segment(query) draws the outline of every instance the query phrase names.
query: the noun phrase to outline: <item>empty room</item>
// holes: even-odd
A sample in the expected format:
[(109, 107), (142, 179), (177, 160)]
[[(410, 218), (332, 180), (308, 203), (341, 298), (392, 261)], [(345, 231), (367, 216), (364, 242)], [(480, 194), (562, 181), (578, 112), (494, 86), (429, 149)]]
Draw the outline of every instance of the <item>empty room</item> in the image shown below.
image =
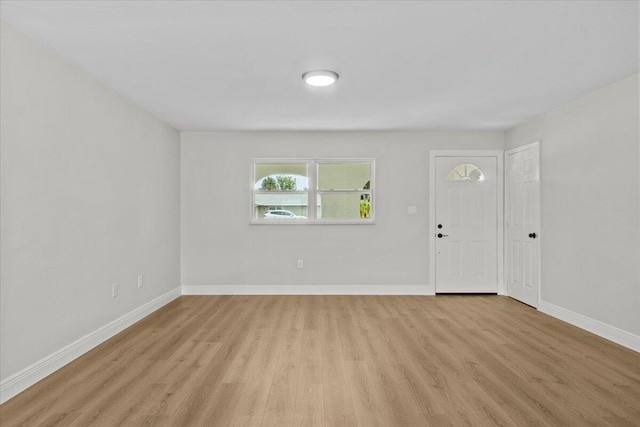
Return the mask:
[(0, 426), (13, 426), (640, 426), (640, 13), (638, 1), (99, 1), (0, 1)]

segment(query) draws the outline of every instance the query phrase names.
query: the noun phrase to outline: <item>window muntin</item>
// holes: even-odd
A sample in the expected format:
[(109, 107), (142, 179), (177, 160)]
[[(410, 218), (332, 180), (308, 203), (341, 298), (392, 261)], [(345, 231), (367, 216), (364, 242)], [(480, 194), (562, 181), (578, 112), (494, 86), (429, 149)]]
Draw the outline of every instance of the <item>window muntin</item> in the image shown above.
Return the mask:
[[(308, 159), (253, 159), (252, 164), (253, 192), (252, 223), (262, 224), (327, 223), (348, 223), (361, 224), (372, 223), (374, 218), (373, 193), (374, 169), (375, 159), (322, 159), (316, 160)], [(288, 211), (287, 215), (277, 211)]]
[(484, 175), (480, 168), (473, 164), (467, 163), (463, 163), (454, 167), (448, 174), (447, 181), (484, 181)]

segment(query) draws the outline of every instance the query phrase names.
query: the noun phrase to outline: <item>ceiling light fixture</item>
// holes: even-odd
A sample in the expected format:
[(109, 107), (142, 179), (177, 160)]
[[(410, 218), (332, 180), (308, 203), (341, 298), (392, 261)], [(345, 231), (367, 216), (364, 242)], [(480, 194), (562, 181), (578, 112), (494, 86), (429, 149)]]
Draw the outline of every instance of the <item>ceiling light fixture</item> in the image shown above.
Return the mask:
[(337, 73), (329, 70), (315, 70), (306, 72), (302, 75), (302, 79), (309, 85), (319, 87), (332, 85), (338, 80), (339, 76)]

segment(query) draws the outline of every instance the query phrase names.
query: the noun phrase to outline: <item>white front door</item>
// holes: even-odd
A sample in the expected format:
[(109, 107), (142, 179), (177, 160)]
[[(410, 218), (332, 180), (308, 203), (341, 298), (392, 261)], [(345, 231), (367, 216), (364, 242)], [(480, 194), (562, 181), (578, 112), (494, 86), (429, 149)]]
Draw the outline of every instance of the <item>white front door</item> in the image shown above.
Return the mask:
[(435, 288), (436, 293), (498, 293), (498, 209), (497, 190), (498, 186), (497, 167), (497, 156), (437, 156), (435, 160)]
[(505, 221), (506, 231), (505, 235), (506, 245), (506, 278), (508, 295), (520, 301), (537, 308), (539, 299), (539, 222), (540, 218), (539, 207), (539, 143), (522, 147), (506, 152), (506, 185), (505, 198), (506, 204)]

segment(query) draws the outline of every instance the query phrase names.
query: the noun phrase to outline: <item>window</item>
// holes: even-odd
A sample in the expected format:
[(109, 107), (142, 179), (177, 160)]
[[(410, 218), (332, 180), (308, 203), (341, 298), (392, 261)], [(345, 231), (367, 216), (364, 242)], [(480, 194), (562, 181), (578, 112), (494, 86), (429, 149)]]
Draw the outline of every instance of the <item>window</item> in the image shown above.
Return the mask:
[(309, 183), (308, 174), (309, 166), (306, 162), (302, 163), (298, 161), (263, 162), (255, 161), (253, 169), (254, 184), (253, 209), (253, 218), (267, 220), (274, 223), (279, 220), (294, 221), (300, 221), (308, 219)]
[(484, 176), (481, 170), (476, 166), (472, 164), (468, 163), (464, 163), (456, 166), (448, 173), (447, 181), (484, 181)]
[(266, 224), (341, 223), (368, 224), (373, 222), (374, 214), (373, 203), (374, 159), (319, 159), (315, 160), (303, 159), (253, 159), (252, 164), (252, 223)]

